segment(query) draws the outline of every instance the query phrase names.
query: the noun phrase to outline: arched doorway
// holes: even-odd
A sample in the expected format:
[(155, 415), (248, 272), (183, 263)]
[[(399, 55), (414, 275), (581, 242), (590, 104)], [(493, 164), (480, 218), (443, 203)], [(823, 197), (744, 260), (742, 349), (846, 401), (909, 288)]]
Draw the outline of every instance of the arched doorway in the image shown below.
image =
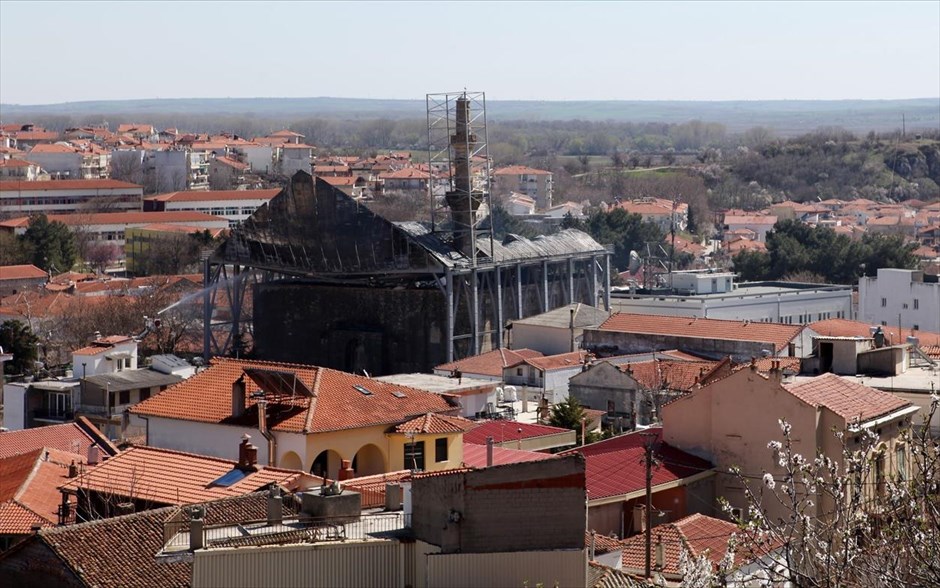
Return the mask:
[(341, 464), (341, 457), (336, 451), (327, 449), (320, 452), (314, 460), (310, 469), (310, 473), (317, 476), (329, 478), (334, 480), (338, 478), (338, 474)]
[(303, 470), (303, 464), (299, 455), (293, 451), (289, 451), (283, 454), (278, 462), (278, 466), (285, 469), (296, 470)]
[(375, 444), (367, 444), (358, 451), (355, 456), (352, 465), (356, 476), (364, 476), (376, 474), (385, 473), (386, 469), (385, 464), (385, 458), (380, 449)]

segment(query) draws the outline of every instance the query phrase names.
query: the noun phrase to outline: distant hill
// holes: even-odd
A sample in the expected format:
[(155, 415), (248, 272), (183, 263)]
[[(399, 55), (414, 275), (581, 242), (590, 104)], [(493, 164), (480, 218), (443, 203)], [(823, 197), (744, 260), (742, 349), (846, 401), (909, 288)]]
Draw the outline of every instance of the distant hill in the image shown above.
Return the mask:
[[(552, 121), (569, 120), (678, 123), (694, 120), (721, 123), (731, 132), (739, 132), (755, 126), (772, 127), (779, 137), (811, 131), (822, 126), (838, 126), (857, 133), (891, 131), (900, 127), (903, 114), (908, 130), (940, 128), (940, 98), (902, 100), (776, 101), (487, 101), (488, 117), (492, 120), (531, 120)], [(225, 98), (86, 101), (43, 105), (0, 104), (0, 120), (21, 122), (32, 116), (65, 115), (73, 117), (100, 115), (145, 119), (149, 115), (234, 115), (283, 120), (314, 117), (332, 119), (424, 119), (426, 103), (422, 100), (391, 100), (318, 97), (314, 98)]]

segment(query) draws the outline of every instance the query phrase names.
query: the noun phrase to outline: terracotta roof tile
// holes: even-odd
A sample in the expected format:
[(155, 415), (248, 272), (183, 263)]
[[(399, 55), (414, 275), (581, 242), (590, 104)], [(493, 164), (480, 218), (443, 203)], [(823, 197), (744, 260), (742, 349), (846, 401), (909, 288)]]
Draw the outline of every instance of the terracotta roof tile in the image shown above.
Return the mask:
[(102, 189), (142, 189), (142, 186), (126, 182), (108, 179), (84, 179), (82, 180), (57, 180), (35, 181), (10, 181), (0, 182), (0, 191), (39, 191), (62, 190), (74, 191), (79, 190)]
[(255, 199), (270, 200), (280, 192), (280, 189), (260, 189), (258, 190), (219, 190), (197, 191), (180, 191), (154, 195), (144, 198), (144, 200), (170, 202), (224, 201), (231, 200), (250, 200)]
[(488, 421), (479, 421), (479, 424), (472, 429), (464, 433), (464, 443), (485, 445), (488, 437), (493, 437), (495, 443), (501, 443), (568, 433), (569, 429), (539, 424), (500, 420), (490, 420)]
[[(493, 446), (493, 465), (502, 465), (534, 461), (539, 461), (557, 457), (551, 454)], [(463, 443), (463, 466), (477, 468), (487, 467), (487, 446), (469, 443)]]
[(862, 422), (885, 415), (911, 405), (910, 402), (893, 394), (881, 391), (874, 388), (856, 383), (831, 373), (827, 373), (804, 382), (784, 386), (785, 389), (798, 398), (813, 406), (824, 406), (847, 421), (857, 418)]
[[(224, 217), (211, 215), (196, 211), (177, 211), (143, 212), (131, 211), (127, 212), (95, 213), (78, 215), (64, 214), (52, 214), (46, 216), (50, 222), (57, 221), (69, 226), (85, 226), (119, 224), (127, 224), (178, 223), (213, 222), (228, 227), (228, 220)], [(23, 227), (28, 226), (29, 217), (20, 217), (1, 222), (0, 226), (11, 227)]]
[(625, 313), (618, 313), (613, 315), (597, 329), (602, 330), (630, 333), (664, 335), (683, 337), (773, 343), (776, 351), (785, 349), (788, 343), (798, 336), (804, 327), (800, 325), (792, 325), (773, 323), (665, 316), (661, 315), (648, 315)]
[(347, 488), (359, 492), (362, 500), (361, 505), (362, 509), (380, 507), (385, 506), (386, 485), (391, 484), (400, 483), (410, 478), (413, 473), (409, 470), (401, 470), (401, 471), (358, 477), (346, 480), (342, 484)]
[(635, 381), (649, 390), (666, 389), (677, 391), (690, 391), (704, 375), (708, 374), (720, 363), (715, 361), (677, 361), (655, 359), (655, 360), (624, 364), (617, 366), (620, 370), (625, 372), (629, 371)]
[(149, 447), (133, 447), (83, 472), (77, 477), (62, 486), (63, 491), (91, 490), (114, 496), (127, 496), (161, 505), (178, 505), (212, 500), (254, 492), (273, 483), (292, 489), (298, 484), (317, 482), (321, 480), (303, 472), (263, 466), (233, 484), (226, 486), (215, 486), (212, 482), (236, 468), (237, 463), (229, 460)]
[[(71, 463), (79, 464), (84, 461), (84, 456), (49, 448), (41, 448), (29, 452), (4, 458), (0, 462), (0, 501), (14, 501), (34, 514), (40, 516), (48, 525), (58, 524), (58, 508), (62, 500), (58, 487), (68, 481), (68, 468)], [(4, 533), (8, 521), (0, 516), (0, 534)]]
[(494, 176), (515, 175), (552, 175), (551, 171), (542, 170), (520, 165), (513, 165), (496, 169), (494, 172)]
[(0, 266), (0, 281), (5, 280), (15, 280), (35, 278), (48, 278), (48, 274), (40, 268), (30, 264), (24, 265), (12, 265)]
[(587, 355), (586, 351), (580, 350), (573, 352), (560, 354), (526, 359), (526, 363), (540, 370), (547, 371), (572, 368), (578, 367), (584, 363)]
[[(855, 321), (844, 319), (828, 319), (809, 323), (808, 328), (817, 334), (824, 336), (849, 337), (872, 337), (870, 330), (872, 325), (862, 321)], [(904, 343), (909, 335), (919, 338), (921, 346), (940, 345), (940, 334), (927, 331), (914, 331), (902, 327), (899, 338), (896, 324), (893, 328), (890, 324), (881, 328), (891, 344), (897, 344)]]
[(5, 535), (27, 535), (33, 532), (34, 527), (50, 527), (57, 524), (42, 517), (27, 507), (13, 499), (4, 502), (0, 502), (0, 534)]
[(586, 459), (586, 479), (589, 501), (639, 492), (645, 489), (645, 469), (642, 462), (645, 451), (644, 446), (646, 439), (641, 433), (647, 432), (656, 434), (654, 454), (662, 466), (653, 469), (652, 487), (699, 474), (713, 468), (709, 462), (668, 445), (662, 441), (662, 427), (657, 427), (615, 437), (566, 451), (559, 455), (581, 453)]
[[(679, 560), (683, 545), (697, 557), (705, 555), (716, 568), (727, 550), (728, 541), (733, 533), (740, 532), (736, 524), (700, 514), (693, 514), (675, 522), (653, 527), (652, 532), (654, 551), (657, 543), (662, 543), (664, 552), (662, 573), (670, 575), (681, 575)], [(623, 540), (622, 567), (627, 571), (645, 569), (645, 535), (639, 534)]]
[(428, 413), (398, 425), (393, 429), (397, 433), (436, 434), (455, 433), (461, 433), (474, 427), (475, 423), (467, 419), (461, 417), (441, 415), (434, 413)]
[(540, 352), (528, 349), (511, 350), (507, 349), (498, 349), (489, 352), (436, 366), (435, 370), (450, 371), (458, 369), (463, 373), (469, 375), (476, 374), (502, 378), (504, 368), (513, 367), (525, 362), (526, 359), (544, 356)]
[(88, 449), (92, 444), (97, 444), (110, 454), (117, 451), (90, 423), (84, 426), (80, 423), (88, 421), (80, 417), (77, 422), (12, 431), (0, 432), (0, 459), (11, 456), (28, 452), (45, 447), (86, 456)]
[(300, 394), (292, 400), (276, 401), (285, 409), (269, 420), (271, 430), (306, 433), (332, 431), (383, 424), (395, 424), (430, 412), (447, 413), (457, 410), (445, 396), (330, 369), (307, 365), (286, 364), (215, 357), (209, 368), (133, 407), (132, 412), (145, 415), (221, 424), (257, 423), (257, 399), (250, 396), (261, 388), (246, 377), (246, 414), (240, 419), (232, 419), (231, 386), (249, 368), (286, 372), (296, 375), (297, 381), (316, 396), (315, 400)]
[[(658, 198), (642, 198), (620, 202), (613, 207), (620, 208), (630, 213), (650, 216), (651, 215), (671, 215), (673, 210), (673, 203), (671, 200)], [(676, 204), (676, 210), (677, 214), (682, 214), (688, 211), (688, 204), (680, 202)]]

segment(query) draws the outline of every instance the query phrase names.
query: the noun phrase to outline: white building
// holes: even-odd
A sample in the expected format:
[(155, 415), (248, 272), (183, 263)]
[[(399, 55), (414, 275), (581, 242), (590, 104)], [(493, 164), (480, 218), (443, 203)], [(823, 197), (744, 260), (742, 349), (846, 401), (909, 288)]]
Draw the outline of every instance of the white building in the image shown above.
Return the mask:
[(265, 189), (263, 190), (229, 190), (183, 191), (161, 194), (144, 198), (143, 203), (144, 212), (194, 211), (226, 218), (231, 226), (246, 219), (261, 206), (268, 203), (281, 189)]
[(612, 311), (639, 314), (722, 319), (793, 324), (807, 324), (814, 321), (832, 318), (852, 319), (852, 286), (774, 282), (753, 282), (735, 285), (729, 274), (700, 272), (675, 272), (673, 276), (674, 288), (667, 292), (652, 292), (646, 293), (628, 288), (614, 288), (611, 300)]
[(550, 209), (553, 205), (553, 174), (549, 171), (536, 169), (524, 166), (515, 165), (498, 169), (493, 172), (493, 176), (496, 182), (498, 191), (504, 193), (518, 192), (534, 199), (539, 210)]
[(58, 179), (83, 179), (82, 168), (83, 156), (76, 148), (65, 143), (56, 143), (52, 144), (38, 144), (28, 154), (29, 160), (39, 164), (52, 177)]
[(72, 213), (103, 208), (115, 211), (140, 211), (144, 187), (135, 184), (114, 180), (62, 180), (19, 182), (0, 182), (0, 216), (16, 215)]
[(929, 282), (925, 281), (923, 271), (879, 268), (876, 277), (864, 277), (859, 280), (859, 299), (858, 314), (860, 320), (876, 325), (890, 325), (932, 332), (940, 332), (940, 284), (936, 280)]

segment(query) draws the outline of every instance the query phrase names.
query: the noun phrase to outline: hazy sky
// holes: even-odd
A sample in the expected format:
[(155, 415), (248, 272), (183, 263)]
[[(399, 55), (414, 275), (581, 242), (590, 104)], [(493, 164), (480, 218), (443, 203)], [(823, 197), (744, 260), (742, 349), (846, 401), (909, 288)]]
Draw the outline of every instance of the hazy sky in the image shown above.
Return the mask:
[(1, 1), (0, 6), (0, 103), (36, 104), (101, 99), (204, 97), (345, 97), (422, 99), (426, 93), (466, 89), (486, 91), (488, 99), (754, 100), (759, 99), (884, 99), (940, 96), (940, 1), (906, 2), (358, 2), (156, 2), (152, 3), (20, 2)]

